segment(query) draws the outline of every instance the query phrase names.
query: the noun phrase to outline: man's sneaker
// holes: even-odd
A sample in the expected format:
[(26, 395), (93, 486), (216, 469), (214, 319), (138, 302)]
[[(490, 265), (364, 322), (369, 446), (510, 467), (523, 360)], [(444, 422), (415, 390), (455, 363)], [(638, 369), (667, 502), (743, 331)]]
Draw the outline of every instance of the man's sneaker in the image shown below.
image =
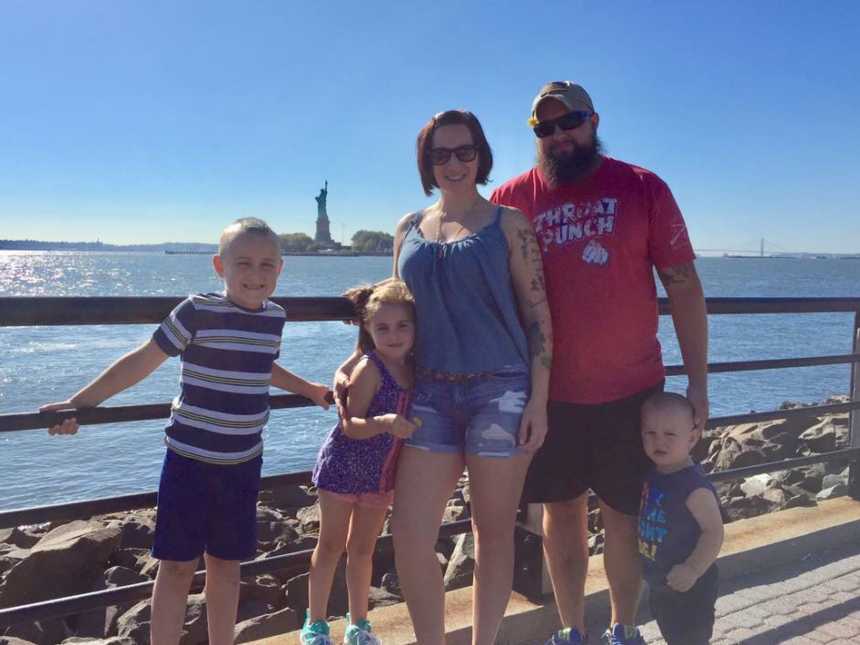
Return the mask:
[(605, 633), (603, 637), (608, 645), (645, 645), (645, 640), (641, 635), (637, 627), (624, 625), (617, 622), (609, 629)]
[(575, 628), (566, 628), (558, 631), (547, 641), (545, 645), (582, 645), (587, 642), (587, 638), (583, 637), (580, 633), (578, 629), (574, 627)]
[(330, 637), (329, 627), (326, 621), (321, 619), (311, 622), (309, 609), (304, 624), (300, 633), (300, 641), (302, 645), (334, 645)]
[(347, 612), (347, 617), (348, 626), (345, 632), (343, 641), (344, 645), (380, 645), (379, 639), (373, 634), (370, 622), (366, 619), (361, 619), (356, 623), (352, 623), (351, 618)]

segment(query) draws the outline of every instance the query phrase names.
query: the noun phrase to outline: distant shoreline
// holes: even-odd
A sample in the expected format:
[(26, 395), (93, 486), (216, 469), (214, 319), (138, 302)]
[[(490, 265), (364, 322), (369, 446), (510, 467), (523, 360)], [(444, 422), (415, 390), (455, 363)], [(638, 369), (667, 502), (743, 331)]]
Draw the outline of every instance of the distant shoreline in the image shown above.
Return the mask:
[[(33, 251), (56, 252), (125, 253), (148, 253), (172, 255), (212, 255), (218, 252), (218, 245), (187, 243), (170, 243), (150, 245), (118, 245), (98, 243), (44, 242), (25, 240), (0, 240), (0, 251)], [(338, 251), (284, 251), (283, 256), (336, 257), (354, 257), (375, 256), (388, 257), (392, 256), (392, 251), (378, 252), (361, 252), (346, 250)]]

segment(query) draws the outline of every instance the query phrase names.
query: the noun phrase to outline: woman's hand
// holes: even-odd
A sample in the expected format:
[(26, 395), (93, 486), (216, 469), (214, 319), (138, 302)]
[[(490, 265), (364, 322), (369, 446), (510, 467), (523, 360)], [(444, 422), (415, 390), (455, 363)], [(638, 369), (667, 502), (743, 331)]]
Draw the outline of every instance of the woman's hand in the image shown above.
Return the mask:
[(548, 429), (547, 410), (546, 405), (538, 402), (534, 399), (530, 399), (523, 411), (518, 435), (520, 447), (527, 453), (534, 453), (540, 448), (544, 441)]

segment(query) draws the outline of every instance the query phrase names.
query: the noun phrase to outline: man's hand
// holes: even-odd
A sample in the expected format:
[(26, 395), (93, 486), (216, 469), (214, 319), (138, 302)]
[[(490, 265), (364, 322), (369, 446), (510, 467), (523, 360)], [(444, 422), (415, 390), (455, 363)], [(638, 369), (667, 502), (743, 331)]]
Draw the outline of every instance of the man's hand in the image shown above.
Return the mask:
[(707, 388), (689, 385), (687, 389), (687, 397), (693, 406), (695, 412), (694, 419), (695, 429), (701, 433), (705, 431), (705, 426), (709, 417), (709, 402)]

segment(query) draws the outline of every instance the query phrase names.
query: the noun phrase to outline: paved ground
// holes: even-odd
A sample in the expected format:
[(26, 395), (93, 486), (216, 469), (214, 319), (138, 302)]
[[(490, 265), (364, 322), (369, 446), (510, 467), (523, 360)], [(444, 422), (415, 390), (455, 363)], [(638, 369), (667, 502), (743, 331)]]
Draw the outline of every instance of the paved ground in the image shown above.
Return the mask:
[[(854, 545), (810, 555), (792, 564), (734, 579), (725, 585), (716, 607), (717, 618), (712, 645), (742, 644), (747, 645), (769, 645), (784, 643), (793, 645), (860, 644), (860, 535)], [(648, 643), (664, 644), (655, 622), (651, 621), (641, 630)]]

